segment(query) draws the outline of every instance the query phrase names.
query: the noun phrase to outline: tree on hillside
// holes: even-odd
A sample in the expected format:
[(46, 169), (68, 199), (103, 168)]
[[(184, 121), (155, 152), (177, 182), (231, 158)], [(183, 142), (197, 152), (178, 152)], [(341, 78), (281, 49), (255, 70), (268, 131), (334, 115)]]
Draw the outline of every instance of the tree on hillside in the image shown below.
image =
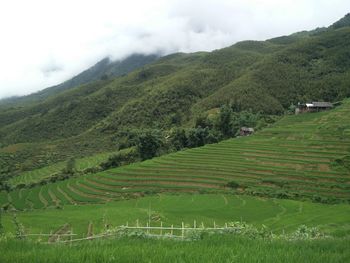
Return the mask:
[(182, 120), (182, 116), (180, 112), (175, 112), (177, 113), (172, 114), (169, 116), (170, 122), (173, 125), (180, 125)]
[(211, 130), (207, 127), (203, 128), (199, 127), (198, 128), (190, 129), (188, 130), (187, 139), (187, 145), (189, 148), (198, 147), (202, 146), (206, 144), (215, 143), (219, 141), (220, 140), (220, 136), (215, 130)]
[(254, 127), (256, 126), (258, 121), (261, 117), (261, 114), (257, 113), (258, 114), (255, 114), (251, 111), (241, 111), (238, 117), (238, 123), (239, 127), (245, 127), (243, 126), (250, 127)]
[(232, 122), (233, 116), (233, 112), (232, 108), (228, 105), (223, 105), (220, 109), (219, 115), (218, 116), (216, 125), (219, 131), (226, 137), (230, 137), (234, 134), (233, 127), (233, 120)]
[(141, 133), (138, 139), (138, 142), (137, 146), (140, 156), (142, 160), (150, 159), (156, 156), (158, 152), (158, 151), (163, 144), (161, 136), (158, 131), (154, 130), (148, 130), (146, 131)]
[(209, 119), (207, 115), (201, 115), (197, 117), (195, 121), (195, 127), (198, 128), (198, 127), (205, 128), (205, 127), (212, 128), (213, 124), (210, 119)]
[(169, 141), (168, 143), (172, 146), (170, 147), (176, 150), (180, 150), (186, 147), (187, 139), (185, 130), (182, 128), (175, 128), (171, 130), (169, 136)]
[(76, 162), (74, 158), (70, 158), (67, 162), (65, 167), (62, 172), (65, 174), (69, 174), (71, 175), (75, 173), (76, 169)]
[(109, 157), (107, 161), (101, 163), (100, 166), (101, 166), (103, 170), (105, 170), (116, 167), (129, 164), (137, 161), (138, 159), (138, 155), (136, 151), (134, 150), (130, 150), (132, 151), (123, 152), (119, 152)]

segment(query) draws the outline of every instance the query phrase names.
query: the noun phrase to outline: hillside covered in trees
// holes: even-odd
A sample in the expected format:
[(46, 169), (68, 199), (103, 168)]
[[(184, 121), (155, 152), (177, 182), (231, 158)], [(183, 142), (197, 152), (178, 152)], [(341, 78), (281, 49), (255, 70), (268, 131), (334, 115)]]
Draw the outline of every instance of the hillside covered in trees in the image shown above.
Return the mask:
[[(194, 147), (234, 136), (241, 125), (264, 126), (299, 102), (316, 101), (338, 101), (350, 96), (350, 24), (347, 16), (329, 27), (272, 39), (265, 41), (244, 41), (229, 47), (211, 52), (200, 52), (189, 54), (179, 53), (163, 57), (159, 59), (151, 58), (144, 63), (131, 66), (137, 69), (127, 74), (109, 74), (110, 67), (98, 72), (91, 71), (83, 81), (77, 81), (75, 87), (69, 86), (58, 91), (47, 89), (44, 96), (40, 92), (21, 99), (16, 99), (0, 105), (0, 172), (6, 176), (29, 170), (74, 157), (82, 157), (98, 153), (136, 146), (142, 136), (147, 136), (147, 131), (154, 135), (158, 133), (160, 138), (176, 139), (173, 148)], [(183, 137), (186, 142), (176, 146)]]

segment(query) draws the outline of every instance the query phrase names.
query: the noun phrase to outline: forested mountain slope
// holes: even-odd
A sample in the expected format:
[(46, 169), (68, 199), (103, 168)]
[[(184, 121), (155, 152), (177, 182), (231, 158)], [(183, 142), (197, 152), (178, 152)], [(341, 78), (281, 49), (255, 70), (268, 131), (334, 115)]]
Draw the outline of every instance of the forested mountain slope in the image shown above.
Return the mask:
[(342, 20), (341, 26), (331, 26), (330, 28), (263, 41), (244, 41), (229, 47), (211, 52), (201, 52), (190, 54), (175, 54), (164, 57), (124, 76), (113, 78), (101, 79), (52, 95), (41, 101), (27, 105), (13, 104), (11, 108), (1, 109), (0, 116), (0, 151), (4, 167), (23, 167), (24, 160), (31, 164), (44, 164), (60, 161), (72, 156), (82, 156), (114, 149), (116, 143), (114, 135), (129, 129), (142, 129), (149, 128), (165, 130), (175, 127), (193, 127), (197, 118), (229, 102), (236, 111), (249, 110), (266, 114), (281, 114), (293, 104), (309, 101), (337, 101), (350, 96), (350, 27)]

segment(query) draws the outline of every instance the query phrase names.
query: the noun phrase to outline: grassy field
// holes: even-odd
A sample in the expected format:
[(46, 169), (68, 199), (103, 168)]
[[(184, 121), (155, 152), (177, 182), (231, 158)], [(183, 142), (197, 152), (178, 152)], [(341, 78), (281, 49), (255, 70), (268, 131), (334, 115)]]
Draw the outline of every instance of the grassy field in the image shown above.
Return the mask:
[[(51, 209), (17, 212), (17, 217), (20, 222), (24, 226), (26, 233), (47, 233), (54, 232), (64, 225), (69, 224), (70, 228), (80, 237), (87, 236), (88, 226), (92, 222), (95, 233), (103, 232), (106, 224), (111, 228), (122, 225), (135, 225), (137, 220), (142, 225), (146, 225), (150, 217), (152, 226), (160, 226), (161, 221), (165, 225), (181, 226), (182, 222), (192, 226), (195, 219), (199, 226), (203, 221), (205, 226), (213, 226), (214, 221), (218, 226), (223, 226), (226, 222), (243, 221), (258, 227), (265, 225), (275, 233), (291, 232), (301, 225), (316, 226), (325, 233), (337, 237), (350, 236), (350, 206), (344, 204), (330, 205), (290, 200), (256, 198), (258, 197), (235, 195), (193, 195), (189, 194), (173, 195), (159, 195), (121, 201), (116, 201), (105, 204), (95, 204), (80, 206), (68, 205), (61, 209)], [(12, 218), (12, 213), (4, 213), (2, 222), (6, 231), (14, 233), (15, 229)]]
[[(182, 151), (146, 161), (102, 172), (30, 189), (18, 190), (8, 194), (0, 193), (0, 205), (10, 204), (14, 208), (18, 210), (54, 207), (60, 205), (102, 203), (112, 200), (120, 200), (126, 195), (133, 195), (137, 196), (141, 193), (180, 192), (221, 193), (232, 191), (226, 184), (232, 181), (240, 185), (235, 191), (242, 194), (248, 194), (281, 198), (298, 199), (306, 198), (319, 202), (350, 202), (350, 172), (344, 163), (345, 158), (350, 155), (350, 100), (345, 100), (342, 105), (331, 111), (293, 116), (287, 116), (274, 125), (259, 132), (253, 136), (237, 138), (206, 146)], [(83, 161), (86, 165), (98, 162), (94, 160), (87, 159)], [(36, 178), (42, 177), (38, 171)]]
[(217, 262), (230, 263), (234, 262), (241, 263), (251, 262), (268, 263), (272, 262), (297, 263), (305, 262), (312, 263), (342, 263), (347, 262), (350, 257), (349, 244), (349, 239), (339, 240), (324, 240), (291, 242), (278, 240), (271, 241), (261, 240), (253, 240), (231, 236), (211, 236), (199, 241), (191, 242), (179, 242), (167, 240), (127, 239), (83, 243), (72, 247), (65, 245), (42, 245), (29, 242), (12, 241), (0, 243), (0, 262), (12, 262), (87, 262), (99, 262), (103, 263), (108, 262), (150, 262), (154, 263), (161, 262), (189, 262), (193, 263), (198, 262)]

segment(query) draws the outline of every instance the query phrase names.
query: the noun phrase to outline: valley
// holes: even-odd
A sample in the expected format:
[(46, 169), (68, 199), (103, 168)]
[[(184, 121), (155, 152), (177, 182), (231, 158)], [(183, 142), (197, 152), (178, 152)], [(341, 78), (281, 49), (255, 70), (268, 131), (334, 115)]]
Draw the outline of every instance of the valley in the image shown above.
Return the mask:
[[(163, 54), (159, 52), (144, 55), (136, 53), (117, 61), (106, 58), (63, 83), (23, 97), (0, 99), (0, 262), (316, 262), (347, 262), (349, 257), (350, 229), (350, 14), (330, 26), (261, 41), (243, 41), (221, 49), (188, 53)], [(305, 110), (313, 102), (330, 106)]]

